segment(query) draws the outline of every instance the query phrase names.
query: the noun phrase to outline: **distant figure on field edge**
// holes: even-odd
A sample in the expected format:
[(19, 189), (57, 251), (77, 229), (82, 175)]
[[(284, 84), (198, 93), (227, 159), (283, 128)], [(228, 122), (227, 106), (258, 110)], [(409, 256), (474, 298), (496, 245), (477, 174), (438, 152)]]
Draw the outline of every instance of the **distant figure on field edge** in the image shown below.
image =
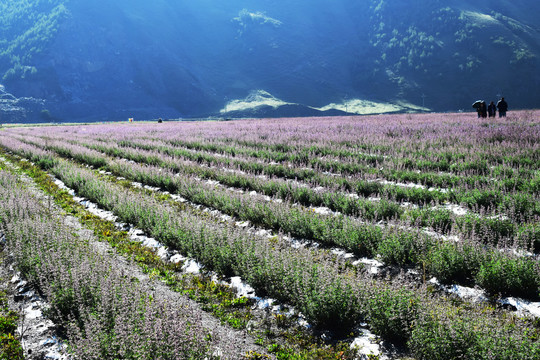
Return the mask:
[(496, 116), (497, 108), (494, 102), (492, 101), (491, 101), (487, 109), (488, 113), (488, 116), (491, 118)]
[(483, 100), (476, 100), (472, 105), (473, 108), (476, 109), (478, 116), (478, 118), (483, 117), (483, 113), (485, 113), (487, 114), (485, 101)]
[(487, 116), (487, 110), (486, 103), (483, 101), (482, 100), (478, 109), (478, 117), (486, 118)]
[(503, 96), (498, 102), (497, 105), (497, 107), (499, 111), (499, 117), (506, 117), (506, 113), (508, 109), (508, 105)]

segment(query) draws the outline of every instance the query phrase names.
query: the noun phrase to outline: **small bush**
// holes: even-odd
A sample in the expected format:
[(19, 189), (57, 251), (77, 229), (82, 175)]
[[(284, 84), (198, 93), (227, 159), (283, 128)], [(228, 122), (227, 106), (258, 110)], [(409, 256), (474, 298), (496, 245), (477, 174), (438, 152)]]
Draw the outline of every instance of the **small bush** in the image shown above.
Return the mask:
[(429, 315), (425, 314), (417, 324), (411, 333), (411, 336), (408, 342), (409, 347), (418, 360), (437, 360), (472, 359), (470, 350), (476, 348), (477, 344), (477, 340), (474, 330), (467, 321), (456, 321), (452, 319), (439, 319), (437, 315)]
[(13, 336), (10, 332), (9, 334), (0, 334), (0, 360), (24, 360), (23, 350), (20, 343), (18, 339)]
[(366, 317), (374, 333), (389, 341), (400, 344), (404, 344), (409, 338), (418, 314), (418, 306), (419, 302), (415, 295), (410, 291), (405, 290), (397, 291), (383, 290), (378, 293), (373, 293), (367, 301)]
[(489, 293), (495, 295), (505, 295), (522, 296), (531, 299), (536, 299), (539, 295), (540, 280), (539, 275), (538, 263), (532, 260), (524, 258), (511, 258), (498, 256), (482, 264), (476, 277), (477, 283), (485, 289)]
[(378, 247), (377, 252), (385, 263), (400, 265), (413, 265), (418, 263), (421, 255), (425, 250), (425, 243), (420, 234), (410, 233), (392, 233), (383, 237)]
[(333, 283), (327, 285), (325, 281), (318, 281), (315, 275), (312, 282), (311, 289), (307, 294), (306, 298), (299, 307), (301, 311), (309, 322), (317, 328), (329, 330), (339, 336), (347, 334), (360, 322), (361, 318), (360, 304), (358, 298), (353, 289), (350, 285), (344, 285), (341, 281), (336, 279)]
[(477, 249), (468, 245), (464, 245), (449, 243), (444, 243), (436, 247), (427, 255), (426, 262), (426, 269), (429, 274), (436, 277), (440, 282), (445, 283), (457, 282), (466, 284), (472, 282), (474, 274), (477, 272), (481, 259), (480, 254)]

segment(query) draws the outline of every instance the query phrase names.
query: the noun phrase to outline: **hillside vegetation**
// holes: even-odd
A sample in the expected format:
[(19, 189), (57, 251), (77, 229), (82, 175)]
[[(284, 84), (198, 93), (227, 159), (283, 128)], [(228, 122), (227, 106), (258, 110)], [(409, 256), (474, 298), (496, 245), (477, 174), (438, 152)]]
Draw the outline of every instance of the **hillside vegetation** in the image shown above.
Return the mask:
[(46, 99), (54, 117), (62, 119), (108, 119), (207, 116), (221, 114), (230, 102), (244, 98), (254, 91), (264, 91), (283, 103), (299, 105), (293, 109), (283, 110), (275, 109), (276, 114), (313, 115), (314, 110), (337, 104), (334, 109), (353, 111), (344, 104), (348, 101), (372, 101), (396, 104), (407, 103), (409, 108), (420, 107), (439, 111), (469, 109), (471, 102), (481, 97), (490, 102), (502, 94), (509, 100), (511, 109), (538, 107), (540, 47), (540, 30), (534, 15), (540, 13), (540, 4), (531, 0), (478, 2), (470, 4), (461, 0), (443, 1), (392, 2), (385, 0), (361, 2), (346, 0), (331, 3), (321, 0), (279, 4), (238, 0), (225, 3), (210, 0), (174, 3), (119, 0), (115, 1), (43, 0), (10, 2), (4, 1), (0, 4), (0, 73), (8, 91), (19, 97), (28, 96)]
[(67, 15), (66, 0), (40, 0), (38, 1), (1, 1), (0, 6), (0, 68), (3, 75), (3, 80), (25, 78), (29, 75), (34, 75), (38, 72), (34, 62), (35, 55), (42, 53), (47, 47), (58, 31), (59, 24)]

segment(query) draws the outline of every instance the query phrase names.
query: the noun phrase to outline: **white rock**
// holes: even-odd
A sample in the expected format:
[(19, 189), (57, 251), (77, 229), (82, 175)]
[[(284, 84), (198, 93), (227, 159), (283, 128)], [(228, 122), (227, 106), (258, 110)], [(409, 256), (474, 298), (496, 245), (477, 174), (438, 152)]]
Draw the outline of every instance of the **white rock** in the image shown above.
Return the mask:
[(182, 270), (187, 273), (195, 274), (199, 274), (202, 267), (194, 260), (190, 259), (186, 261), (182, 267)]
[(270, 230), (269, 230), (262, 229), (257, 231), (254, 233), (258, 236), (265, 237), (272, 237), (272, 234)]
[(353, 265), (356, 266), (360, 264), (364, 264), (365, 266), (369, 268), (369, 272), (372, 274), (378, 274), (380, 270), (380, 268), (384, 266), (385, 265), (381, 262), (374, 259), (362, 258), (353, 262)]
[(156, 248), (158, 248), (162, 246), (161, 243), (160, 243), (156, 240), (153, 238), (147, 237), (143, 240), (142, 244), (147, 247)]
[(384, 355), (378, 342), (378, 338), (373, 334), (369, 331), (365, 329), (361, 329), (361, 335), (353, 340), (354, 341), (350, 344), (351, 349), (357, 349), (358, 353), (362, 355), (362, 358), (368, 358), (371, 356), (378, 357), (380, 360), (389, 358), (385, 355)]
[(243, 297), (253, 298), (255, 295), (255, 289), (253, 288), (249, 285), (243, 282), (241, 278), (239, 276), (235, 276), (230, 278), (230, 286), (236, 289), (238, 296)]
[(323, 215), (330, 215), (334, 214), (334, 212), (328, 208), (326, 207), (311, 207), (311, 208), (315, 213)]
[(211, 185), (215, 186), (220, 185), (219, 181), (212, 180), (208, 180), (205, 182), (209, 185)]
[(173, 255), (169, 260), (171, 263), (175, 263), (176, 264), (182, 261), (186, 260), (187, 259), (183, 256), (179, 254), (175, 254), (177, 255)]
[(335, 248), (330, 251), (334, 254), (337, 255), (346, 259), (350, 258), (354, 258), (354, 254), (346, 252), (345, 250), (339, 248)]
[(451, 285), (447, 292), (455, 294), (460, 297), (474, 302), (482, 302), (487, 301), (487, 298), (482, 290), (462, 286), (458, 285)]
[(263, 309), (271, 308), (276, 300), (269, 298), (263, 298), (258, 300), (257, 305), (258, 308)]
[(522, 299), (511, 297), (507, 297), (509, 298), (504, 298), (498, 301), (502, 304), (508, 304), (514, 306), (519, 312), (523, 312), (528, 313), (536, 317), (540, 317), (540, 302), (530, 302)]
[(42, 311), (34, 305), (30, 305), (24, 309), (23, 312), (25, 316), (26, 319), (35, 319), (41, 317), (42, 317)]
[(168, 256), (168, 251), (166, 247), (162, 246), (158, 248), (156, 253), (161, 259), (166, 260)]
[(178, 202), (183, 203), (187, 202), (187, 199), (184, 198), (178, 195), (174, 194), (173, 195), (172, 193), (171, 198), (174, 200)]

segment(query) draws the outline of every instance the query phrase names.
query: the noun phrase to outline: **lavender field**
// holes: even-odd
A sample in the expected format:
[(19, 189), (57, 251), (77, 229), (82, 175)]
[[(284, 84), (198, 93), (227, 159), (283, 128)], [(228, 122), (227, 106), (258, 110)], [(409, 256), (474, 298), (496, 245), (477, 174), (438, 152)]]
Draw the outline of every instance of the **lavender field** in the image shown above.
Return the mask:
[[(477, 119), (475, 114), (413, 114), (348, 117), (244, 120), (221, 122), (134, 123), (12, 128), (0, 129), (0, 231), (6, 236), (4, 251), (24, 277), (44, 293), (50, 303), (49, 317), (62, 329), (70, 353), (81, 359), (361, 359), (365, 358), (450, 359), (540, 359), (540, 111), (516, 111), (501, 119)], [(51, 202), (64, 213), (78, 216), (84, 228), (93, 215), (107, 214), (90, 230), (117, 249), (123, 248), (112, 240), (135, 228), (165, 247), (134, 251), (135, 245), (126, 246), (125, 256), (184, 296), (197, 302), (222, 323), (212, 329), (184, 306), (162, 298), (119, 270), (105, 252), (97, 255), (88, 242), (65, 228), (51, 212)], [(239, 279), (250, 295), (225, 285), (215, 292), (229, 296), (215, 303), (202, 290), (233, 283)], [(228, 329), (244, 333), (245, 347), (224, 339)], [(277, 306), (264, 308), (268, 324), (249, 311), (270, 300)], [(43, 196), (21, 184), (20, 177), (30, 177)], [(196, 263), (198, 281), (184, 271)]]

